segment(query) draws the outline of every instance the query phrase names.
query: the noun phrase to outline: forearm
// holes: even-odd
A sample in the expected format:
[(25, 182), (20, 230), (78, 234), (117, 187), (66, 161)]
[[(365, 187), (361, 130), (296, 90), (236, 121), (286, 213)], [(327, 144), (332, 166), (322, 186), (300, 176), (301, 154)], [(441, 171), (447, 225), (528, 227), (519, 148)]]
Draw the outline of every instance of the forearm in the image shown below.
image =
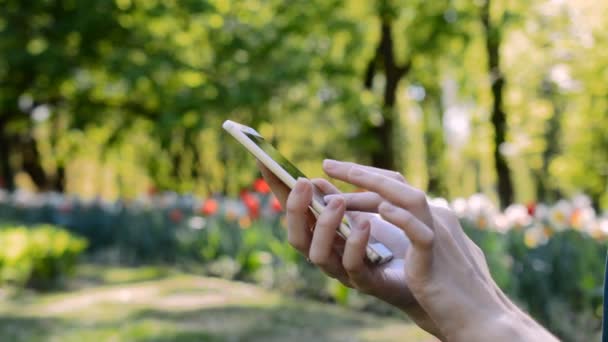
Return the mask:
[(457, 342), (462, 341), (488, 341), (499, 342), (506, 341), (510, 342), (515, 341), (559, 341), (557, 338), (528, 316), (519, 310), (514, 310), (510, 309), (491, 317), (486, 321), (482, 322), (473, 322), (459, 331), (447, 334), (446, 341), (453, 341)]

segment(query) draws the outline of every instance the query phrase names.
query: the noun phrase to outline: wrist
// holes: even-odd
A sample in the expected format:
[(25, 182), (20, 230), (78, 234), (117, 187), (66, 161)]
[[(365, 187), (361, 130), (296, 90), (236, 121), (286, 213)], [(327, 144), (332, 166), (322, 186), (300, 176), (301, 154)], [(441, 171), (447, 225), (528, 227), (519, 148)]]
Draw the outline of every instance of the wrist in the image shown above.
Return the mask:
[(404, 307), (400, 307), (400, 310), (403, 312), (418, 326), (429, 333), (433, 335), (442, 341), (446, 341), (445, 337), (437, 326), (437, 325), (417, 302), (414, 302), (415, 305), (411, 305)]
[(459, 329), (456, 328), (451, 331), (446, 332), (449, 341), (491, 341), (495, 342), (506, 341), (524, 341), (523, 336), (520, 336), (522, 329), (525, 327), (519, 316), (516, 313), (509, 310), (505, 310), (500, 312), (496, 312), (485, 316), (482, 321), (476, 320), (471, 320)]
[(505, 309), (488, 316), (485, 320), (473, 322), (459, 331), (456, 331), (452, 334), (446, 334), (449, 341), (491, 341), (495, 342), (510, 341), (559, 341), (541, 326), (519, 310)]

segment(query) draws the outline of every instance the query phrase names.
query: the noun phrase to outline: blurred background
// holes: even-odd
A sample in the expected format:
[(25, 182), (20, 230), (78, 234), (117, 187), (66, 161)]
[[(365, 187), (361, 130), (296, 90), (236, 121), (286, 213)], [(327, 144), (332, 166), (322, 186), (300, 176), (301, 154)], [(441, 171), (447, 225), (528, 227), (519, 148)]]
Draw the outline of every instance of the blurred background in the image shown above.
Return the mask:
[[(159, 340), (262, 341), (321, 337), (327, 341), (433, 340), (391, 309), (323, 277), (286, 245), (280, 205), (256, 170), (254, 159), (220, 128), (226, 118), (254, 127), (309, 176), (322, 176), (321, 161), (325, 158), (343, 159), (399, 171), (414, 185), (428, 192), (437, 205), (451, 205), (471, 237), (484, 249), (497, 282), (526, 310), (566, 341), (585, 341), (599, 335), (604, 261), (608, 234), (608, 105), (608, 3), (597, 1), (450, 0), (428, 1), (143, 0), (39, 1), (0, 0), (0, 269), (0, 340)], [(265, 318), (260, 326), (247, 319), (252, 312)]]

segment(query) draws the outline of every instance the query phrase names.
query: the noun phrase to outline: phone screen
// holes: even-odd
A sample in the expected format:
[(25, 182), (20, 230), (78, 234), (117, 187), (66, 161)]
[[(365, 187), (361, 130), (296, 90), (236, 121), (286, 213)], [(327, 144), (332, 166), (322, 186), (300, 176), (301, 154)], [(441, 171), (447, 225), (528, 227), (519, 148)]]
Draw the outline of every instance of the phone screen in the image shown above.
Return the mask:
[(245, 132), (242, 132), (249, 138), (259, 147), (275, 161), (296, 180), (301, 177), (307, 177), (287, 159), (276, 150), (271, 144), (261, 137), (256, 135)]
[[(303, 178), (307, 178), (303, 173), (286, 158), (271, 144), (262, 137), (257, 135), (246, 132), (243, 132), (247, 137), (259, 147), (275, 161), (279, 164), (282, 169), (283, 169), (296, 180), (301, 177)], [(313, 185), (313, 197), (315, 201), (322, 205), (326, 204), (323, 198), (321, 191)], [(347, 225), (349, 225), (348, 221), (345, 219), (342, 221)], [(314, 213), (319, 214), (315, 209), (311, 207)]]

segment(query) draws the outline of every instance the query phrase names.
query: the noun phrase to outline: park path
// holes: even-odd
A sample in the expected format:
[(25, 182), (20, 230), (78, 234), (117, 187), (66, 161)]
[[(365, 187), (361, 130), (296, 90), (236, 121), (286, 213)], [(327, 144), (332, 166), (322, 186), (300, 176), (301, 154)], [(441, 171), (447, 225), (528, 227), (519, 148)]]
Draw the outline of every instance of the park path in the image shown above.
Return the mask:
[(32, 294), (16, 299), (0, 299), (0, 341), (80, 341), (85, 340), (110, 341), (287, 341), (397, 341), (429, 342), (437, 341), (410, 323), (392, 318), (384, 318), (358, 312), (333, 305), (298, 299), (288, 298), (277, 293), (249, 284), (193, 275), (176, 274), (157, 279), (110, 285), (102, 284), (82, 287), (71, 292), (41, 295)]

